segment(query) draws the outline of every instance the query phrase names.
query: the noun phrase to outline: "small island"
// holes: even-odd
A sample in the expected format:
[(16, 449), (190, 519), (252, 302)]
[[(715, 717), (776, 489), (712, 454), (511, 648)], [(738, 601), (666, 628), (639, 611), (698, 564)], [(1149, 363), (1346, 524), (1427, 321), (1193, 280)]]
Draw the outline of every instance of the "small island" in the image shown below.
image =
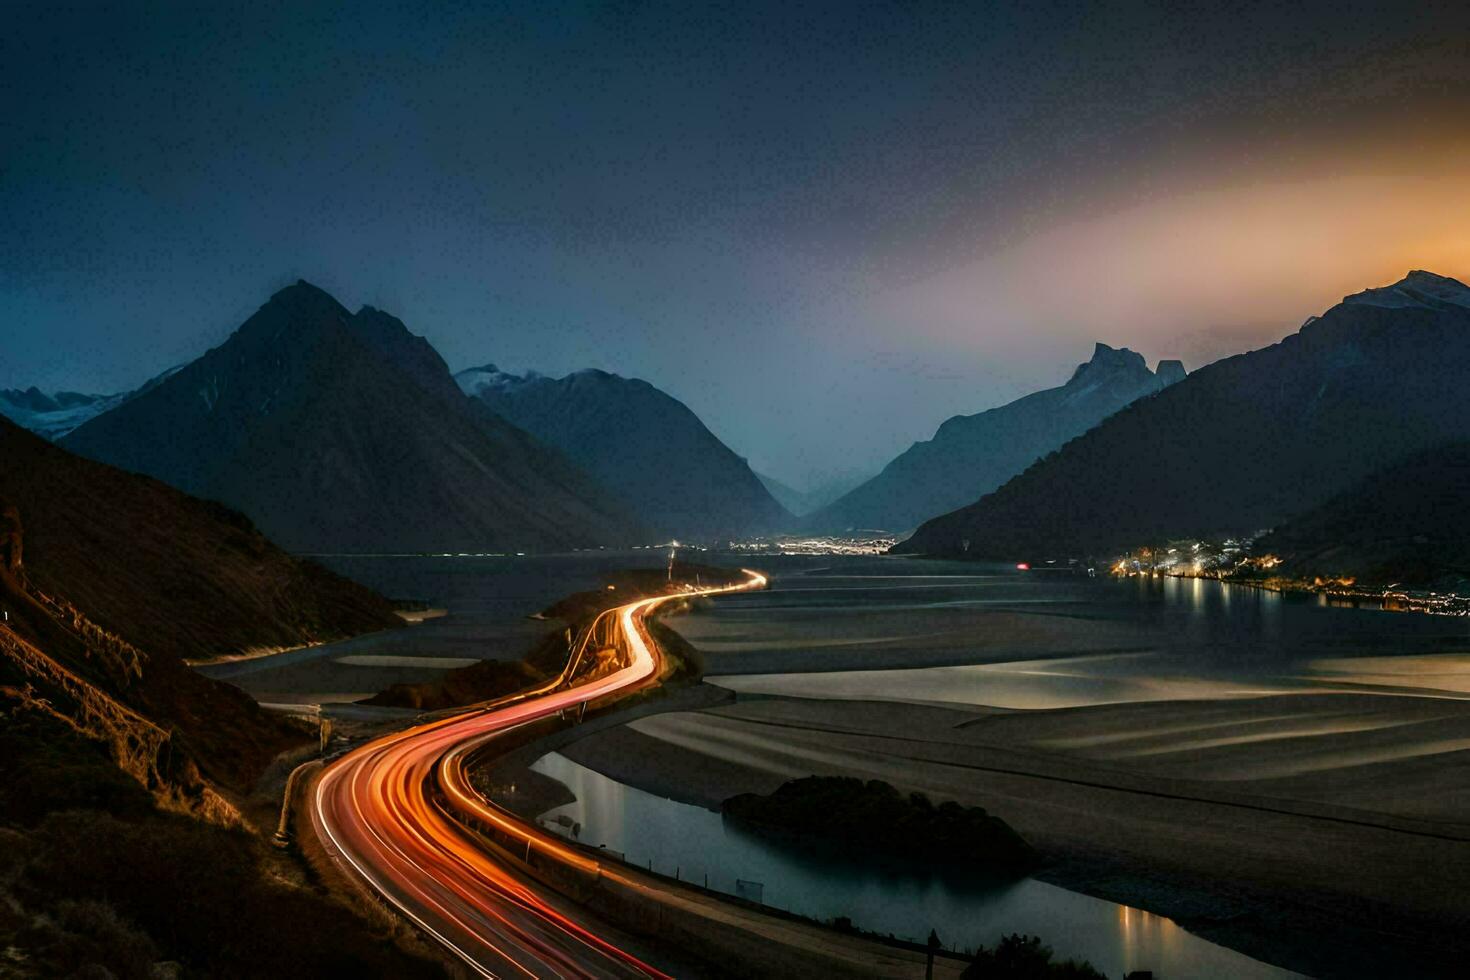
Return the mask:
[(789, 781), (768, 795), (745, 793), (728, 798), (722, 803), (723, 816), (740, 826), (778, 841), (850, 856), (911, 862), (927, 867), (979, 871), (1002, 876), (1021, 876), (1039, 864), (1037, 852), (1008, 825), (981, 807), (967, 807), (951, 800), (936, 805), (922, 793), (903, 794), (886, 782), (845, 777), (811, 776)]

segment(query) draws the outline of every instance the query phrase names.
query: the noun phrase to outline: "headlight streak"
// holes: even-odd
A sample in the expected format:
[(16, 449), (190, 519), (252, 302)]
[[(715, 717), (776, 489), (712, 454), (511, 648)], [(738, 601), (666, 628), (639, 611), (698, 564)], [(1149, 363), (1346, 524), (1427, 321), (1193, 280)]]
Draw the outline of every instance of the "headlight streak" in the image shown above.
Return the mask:
[(583, 649), (574, 650), (560, 676), (536, 688), (453, 717), (423, 724), (369, 743), (330, 765), (317, 783), (312, 818), (321, 837), (363, 881), (482, 976), (573, 977), (614, 976), (665, 977), (660, 971), (587, 929), (556, 908), (558, 897), (539, 894), (497, 861), (455, 817), (466, 817), (496, 829), (528, 849), (593, 878), (606, 877), (633, 885), (624, 875), (485, 801), (470, 785), (465, 761), (492, 739), (563, 710), (656, 684), (659, 660), (643, 626), (643, 617), (659, 605), (680, 598), (757, 588), (767, 584), (764, 576), (746, 569), (745, 583), (644, 598), (602, 613), (582, 638), (582, 648), (606, 617), (614, 617), (613, 645), (626, 653), (624, 666), (598, 679), (570, 687)]

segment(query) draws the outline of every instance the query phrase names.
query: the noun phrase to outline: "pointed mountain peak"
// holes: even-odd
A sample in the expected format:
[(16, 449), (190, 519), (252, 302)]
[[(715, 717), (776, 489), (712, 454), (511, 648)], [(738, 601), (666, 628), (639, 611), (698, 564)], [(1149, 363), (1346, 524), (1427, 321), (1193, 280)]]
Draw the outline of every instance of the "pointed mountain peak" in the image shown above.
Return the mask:
[(328, 324), (344, 322), (350, 317), (349, 312), (330, 294), (304, 280), (299, 280), (294, 284), (277, 291), (260, 307), (258, 311), (236, 330), (232, 337), (245, 342), (275, 344), (304, 334), (314, 335)]
[(1091, 375), (1101, 371), (1119, 371), (1138, 370), (1148, 374), (1146, 363), (1142, 355), (1127, 348), (1114, 348), (1102, 342), (1096, 342), (1093, 354), (1089, 361), (1078, 366), (1068, 383), (1072, 383), (1085, 375)]
[(298, 279), (295, 283), (280, 290), (272, 295), (267, 305), (276, 304), (297, 308), (328, 305), (346, 312), (339, 302), (324, 290), (302, 279)]
[(1423, 270), (1412, 270), (1402, 279), (1391, 285), (1368, 289), (1344, 298), (1343, 304), (1366, 305), (1390, 308), (1423, 307), (1433, 309), (1470, 308), (1470, 288), (1458, 280)]
[(401, 320), (392, 314), (368, 304), (363, 304), (356, 315), (358, 318), (396, 324), (408, 330)]

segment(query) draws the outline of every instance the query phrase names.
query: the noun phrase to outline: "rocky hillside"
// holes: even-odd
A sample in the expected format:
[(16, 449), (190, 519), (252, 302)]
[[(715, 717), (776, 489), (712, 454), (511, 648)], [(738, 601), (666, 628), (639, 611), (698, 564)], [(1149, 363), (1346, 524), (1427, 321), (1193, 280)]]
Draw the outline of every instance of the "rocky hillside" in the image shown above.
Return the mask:
[(585, 474), (554, 451), (459, 392), (437, 352), (392, 317), (367, 306), (354, 315), (317, 287), (301, 282), (277, 293), (223, 343), (151, 388), (73, 431), (62, 443), (74, 452), (159, 479), (196, 496), (219, 500), (243, 512), (279, 545), (298, 552), (480, 551), (550, 549), (623, 543), (638, 534), (637, 523)]
[(1179, 361), (1160, 361), (1157, 372), (1149, 370), (1141, 354), (1098, 343), (1090, 360), (1078, 366), (1066, 384), (1032, 394), (1005, 405), (974, 415), (952, 417), (941, 425), (931, 440), (916, 443), (886, 466), (880, 474), (806, 518), (805, 525), (813, 531), (834, 532), (855, 529), (911, 530), (927, 519), (962, 506), (995, 489), (1039, 459), (1137, 399), (1157, 392), (1186, 377)]
[(533, 374), (518, 377), (487, 365), (455, 376), (463, 390), (491, 410), (555, 448), (593, 474), (604, 485), (615, 490), (659, 537), (706, 541), (775, 530), (789, 524), (792, 516), (777, 502), (744, 460), (720, 441), (687, 406), (644, 381), (589, 369), (555, 379)]
[(1282, 526), (1256, 543), (1257, 553), (1275, 555), (1284, 561), (1274, 572), (1289, 578), (1337, 580), (1352, 579), (1357, 585), (1387, 585), (1424, 586), (1448, 580), (1470, 580), (1470, 487), (1470, 442), (1459, 442), (1416, 453), (1376, 472), (1330, 500)]
[(1113, 554), (1173, 537), (1213, 537), (1264, 530), (1301, 516), (1403, 455), (1470, 435), (1470, 288), (1455, 280), (1416, 270), (1397, 283), (1350, 296), (1275, 345), (1214, 363), (1154, 396), (1132, 404), (976, 503), (923, 524), (898, 552), (999, 557)]
[(261, 774), (281, 752), (309, 744), (311, 734), (262, 709), (242, 692), (194, 672), (181, 659), (320, 640), (397, 624), (384, 599), (274, 548), (239, 515), (147, 479), (76, 457), (0, 419), (0, 950), (0, 974), (8, 977), (441, 976), (434, 964), (398, 950), (385, 933), (313, 887), (290, 858), (265, 846), (252, 823)]
[(171, 660), (195, 659), (318, 642), (402, 624), (385, 599), (312, 563), (284, 554), (240, 514), (213, 502), (197, 500), (156, 481), (75, 456), (0, 419), (0, 502), (16, 508), (23, 526), (27, 578), (37, 590), (64, 597), (104, 628)]
[(208, 778), (227, 786), (244, 786), (287, 741), (284, 730), (240, 691), (197, 675), (183, 661), (323, 641), (402, 624), (385, 599), (312, 563), (294, 559), (273, 546), (241, 516), (217, 504), (193, 499), (156, 481), (76, 457), (0, 419), (0, 509), (4, 514), (5, 611), (8, 615), (8, 697), (69, 719), (75, 728), (141, 751), (157, 742), (155, 730), (178, 733), (190, 750), (174, 752), (175, 760), (193, 759)]

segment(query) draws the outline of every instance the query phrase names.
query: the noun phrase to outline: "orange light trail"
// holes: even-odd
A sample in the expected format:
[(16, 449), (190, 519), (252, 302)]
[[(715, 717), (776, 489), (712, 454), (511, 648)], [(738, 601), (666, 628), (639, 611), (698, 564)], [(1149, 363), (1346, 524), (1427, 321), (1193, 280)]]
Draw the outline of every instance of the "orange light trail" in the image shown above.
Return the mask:
[(626, 654), (626, 664), (608, 675), (571, 687), (580, 646), (560, 677), (544, 685), (463, 714), (411, 728), (362, 746), (331, 765), (317, 783), (312, 814), (314, 827), (333, 855), (399, 910), (483, 977), (662, 977), (666, 975), (572, 920), (553, 894), (530, 887), (502, 864), (445, 807), (497, 830), (524, 846), (588, 876), (628, 882), (615, 866), (603, 864), (487, 802), (469, 785), (466, 758), (501, 734), (583, 704), (656, 684), (660, 654), (645, 632), (644, 617), (660, 605), (674, 599), (759, 588), (767, 582), (763, 575), (747, 570), (743, 584), (645, 598), (601, 613), (584, 635), (582, 647), (607, 617), (613, 617), (616, 647)]

